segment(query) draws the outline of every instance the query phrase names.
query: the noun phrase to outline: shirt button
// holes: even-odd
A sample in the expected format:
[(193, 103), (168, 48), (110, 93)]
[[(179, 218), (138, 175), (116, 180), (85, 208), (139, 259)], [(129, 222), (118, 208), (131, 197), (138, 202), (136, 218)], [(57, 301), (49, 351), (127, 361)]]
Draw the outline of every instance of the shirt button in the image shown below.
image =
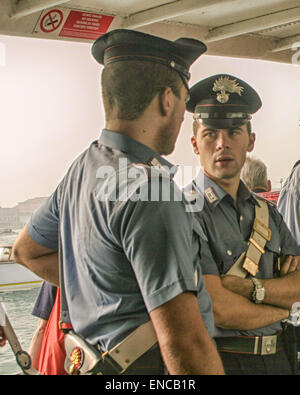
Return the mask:
[(232, 255), (232, 251), (231, 250), (227, 250), (227, 253), (230, 257)]
[(240, 217), (240, 221), (243, 221), (243, 216), (241, 215)]

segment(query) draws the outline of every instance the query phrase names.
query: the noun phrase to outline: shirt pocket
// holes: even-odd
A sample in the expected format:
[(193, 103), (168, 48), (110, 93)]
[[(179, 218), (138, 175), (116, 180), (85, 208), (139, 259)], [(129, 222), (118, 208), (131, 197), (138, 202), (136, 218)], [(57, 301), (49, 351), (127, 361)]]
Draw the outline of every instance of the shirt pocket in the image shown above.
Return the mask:
[(274, 231), (272, 231), (272, 235), (270, 240), (266, 242), (265, 248), (266, 252), (269, 252), (279, 256), (281, 251), (280, 244), (280, 236), (278, 231), (276, 230)]
[(226, 274), (240, 256), (241, 254), (247, 250), (247, 242), (246, 242), (242, 240), (232, 240), (234, 241), (223, 242), (222, 250), (220, 252), (220, 256), (217, 263), (218, 263), (220, 274)]

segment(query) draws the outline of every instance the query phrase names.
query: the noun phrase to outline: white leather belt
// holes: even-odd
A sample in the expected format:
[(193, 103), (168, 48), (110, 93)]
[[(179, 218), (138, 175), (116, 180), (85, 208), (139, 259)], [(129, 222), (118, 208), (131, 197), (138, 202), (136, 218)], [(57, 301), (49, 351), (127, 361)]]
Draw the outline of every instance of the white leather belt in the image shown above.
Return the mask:
[(157, 338), (151, 321), (149, 321), (141, 325), (129, 335), (125, 339), (110, 350), (102, 354), (103, 360), (108, 355), (123, 369), (122, 372), (126, 370), (129, 366), (152, 347), (157, 342)]

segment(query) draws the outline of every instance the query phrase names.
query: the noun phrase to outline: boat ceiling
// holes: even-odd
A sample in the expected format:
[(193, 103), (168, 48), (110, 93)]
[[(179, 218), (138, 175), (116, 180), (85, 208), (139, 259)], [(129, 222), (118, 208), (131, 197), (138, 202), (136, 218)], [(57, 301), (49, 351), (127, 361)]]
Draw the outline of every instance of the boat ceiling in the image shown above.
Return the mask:
[(180, 0), (174, 1), (160, 0), (15, 0), (0, 0), (0, 34), (27, 37), (86, 42), (94, 41), (93, 35), (117, 28), (128, 28), (156, 35), (173, 40), (182, 36), (195, 38), (204, 41), (208, 47), (208, 54), (213, 55), (258, 59), (292, 63), (293, 56), (300, 45), (300, 0)]

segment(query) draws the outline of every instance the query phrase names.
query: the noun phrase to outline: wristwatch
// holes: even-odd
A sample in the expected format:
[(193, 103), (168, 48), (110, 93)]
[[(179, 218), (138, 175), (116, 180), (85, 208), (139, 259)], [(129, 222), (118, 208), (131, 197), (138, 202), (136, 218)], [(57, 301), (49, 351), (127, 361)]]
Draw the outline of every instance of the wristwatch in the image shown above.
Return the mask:
[(254, 303), (262, 303), (265, 297), (265, 289), (261, 283), (257, 278), (251, 277), (251, 279), (254, 285), (254, 289), (252, 295), (252, 299)]

